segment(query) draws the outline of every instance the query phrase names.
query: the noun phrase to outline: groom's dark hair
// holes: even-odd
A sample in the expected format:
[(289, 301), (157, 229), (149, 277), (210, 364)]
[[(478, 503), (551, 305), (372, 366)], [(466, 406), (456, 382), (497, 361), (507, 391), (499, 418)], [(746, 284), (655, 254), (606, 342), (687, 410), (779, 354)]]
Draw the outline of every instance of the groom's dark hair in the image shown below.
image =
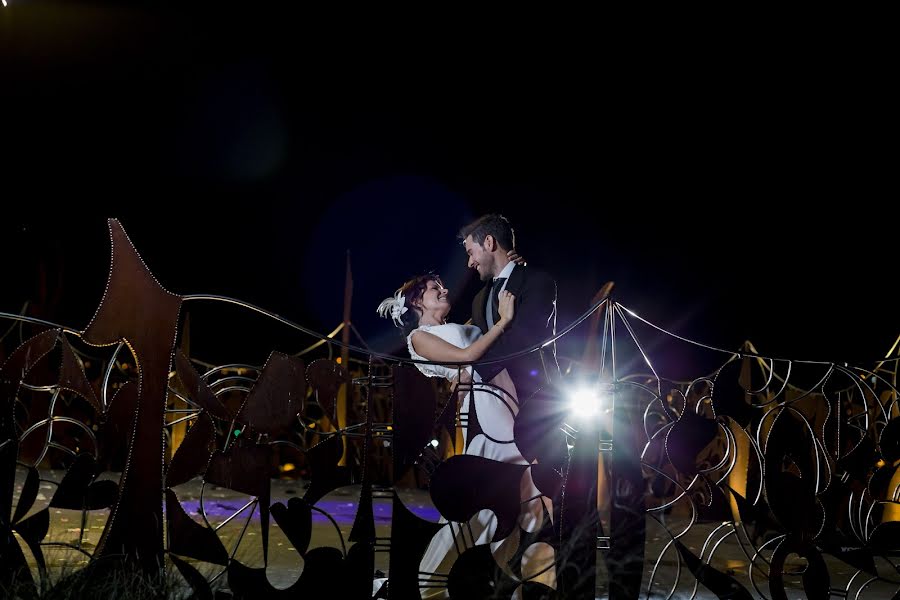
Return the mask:
[(515, 238), (514, 231), (507, 219), (501, 215), (497, 214), (488, 214), (479, 218), (461, 229), (458, 234), (458, 238), (463, 242), (470, 234), (474, 242), (482, 246), (487, 235), (491, 235), (502, 249), (508, 251), (515, 248)]

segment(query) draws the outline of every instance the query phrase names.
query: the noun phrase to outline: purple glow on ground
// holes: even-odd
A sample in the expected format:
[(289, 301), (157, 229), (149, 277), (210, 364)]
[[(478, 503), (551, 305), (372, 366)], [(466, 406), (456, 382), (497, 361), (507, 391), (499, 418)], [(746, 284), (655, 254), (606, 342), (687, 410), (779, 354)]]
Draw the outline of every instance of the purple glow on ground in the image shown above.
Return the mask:
[[(321, 500), (314, 506), (326, 512), (340, 525), (352, 525), (357, 511), (357, 502), (342, 500)], [(237, 501), (233, 499), (209, 498), (204, 500), (204, 507), (208, 518), (216, 523), (229, 517), (241, 508), (247, 500)], [(391, 521), (392, 507), (390, 502), (373, 502), (373, 509), (374, 521), (376, 525), (389, 525)], [(433, 506), (412, 504), (406, 506), (409, 510), (421, 518), (429, 521), (436, 522), (441, 518), (438, 512)], [(186, 500), (181, 502), (182, 508), (191, 516), (199, 515), (199, 500)], [(312, 514), (313, 523), (329, 523), (329, 519), (321, 513), (314, 510)], [(259, 512), (257, 508), (252, 516), (254, 520), (259, 520)], [(273, 499), (273, 504), (279, 501), (286, 504), (288, 499)], [(235, 519), (245, 518), (247, 514), (243, 513)]]

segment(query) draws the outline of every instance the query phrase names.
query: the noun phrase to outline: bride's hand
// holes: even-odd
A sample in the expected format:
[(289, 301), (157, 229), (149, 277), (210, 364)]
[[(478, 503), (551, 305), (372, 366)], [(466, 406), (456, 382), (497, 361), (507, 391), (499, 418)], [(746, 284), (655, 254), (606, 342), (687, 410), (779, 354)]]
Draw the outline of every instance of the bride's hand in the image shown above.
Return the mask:
[(451, 395), (459, 389), (460, 383), (463, 389), (459, 390), (467, 393), (468, 387), (472, 382), (471, 375), (468, 369), (462, 369), (454, 378), (450, 380), (451, 384), (450, 390)]
[(498, 311), (503, 321), (508, 325), (513, 319), (515, 314), (515, 295), (508, 291), (504, 290), (499, 295)]
[(509, 260), (517, 265), (524, 266), (528, 265), (524, 257), (520, 256), (516, 250), (512, 249), (512, 250), (508, 251), (507, 256), (508, 260)]

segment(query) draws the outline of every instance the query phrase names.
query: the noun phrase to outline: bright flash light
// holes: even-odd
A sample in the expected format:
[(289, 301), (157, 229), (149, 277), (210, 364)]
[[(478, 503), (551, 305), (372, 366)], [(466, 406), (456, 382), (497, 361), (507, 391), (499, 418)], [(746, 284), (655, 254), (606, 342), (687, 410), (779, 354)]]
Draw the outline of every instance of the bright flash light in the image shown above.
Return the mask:
[(608, 403), (610, 392), (610, 385), (588, 386), (584, 385), (574, 389), (570, 394), (569, 407), (572, 414), (578, 418), (585, 419), (596, 417), (599, 415), (604, 405)]
[(9, 6), (7, 5), (7, 1), (6, 0), (2, 0), (2, 3), (4, 7), (5, 7)]
[(432, 439), (430, 443), (432, 447), (437, 448), (439, 444), (439, 443), (437, 439)]
[(600, 397), (597, 392), (588, 388), (578, 388), (572, 394), (570, 400), (570, 411), (580, 418), (588, 418), (596, 416), (599, 412), (600, 408)]

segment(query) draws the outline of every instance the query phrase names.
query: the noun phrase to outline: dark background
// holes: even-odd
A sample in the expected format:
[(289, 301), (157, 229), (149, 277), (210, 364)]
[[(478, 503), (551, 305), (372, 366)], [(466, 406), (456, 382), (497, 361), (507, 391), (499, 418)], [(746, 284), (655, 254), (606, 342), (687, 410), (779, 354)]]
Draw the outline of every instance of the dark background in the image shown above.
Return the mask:
[[(896, 302), (896, 162), (888, 150), (897, 138), (887, 81), (872, 62), (812, 45), (768, 57), (752, 44), (735, 51), (682, 38), (650, 45), (638, 37), (615, 42), (577, 15), (533, 15), (533, 21), (420, 18), (416, 27), (382, 26), (362, 15), (329, 19), (299, 12), (279, 13), (243, 5), (192, 12), (170, 9), (9, 0), (0, 13), (3, 59), (2, 92), (2, 311), (15, 312), (29, 299), (31, 314), (83, 329), (102, 297), (109, 257), (105, 217), (119, 217), (145, 261), (166, 289), (178, 293), (213, 293), (241, 298), (325, 334), (341, 321), (346, 250), (351, 252), (354, 279), (353, 322), (375, 349), (404, 353), (389, 323), (375, 317), (375, 306), (410, 276), (434, 268), (453, 291), (453, 320), (464, 321), (479, 285), (454, 237), (458, 228), (484, 212), (501, 212), (513, 222), (522, 254), (558, 277), (560, 326), (577, 319), (604, 281), (616, 281), (616, 299), (663, 328), (717, 347), (735, 350), (747, 338), (763, 353), (802, 359), (868, 361), (884, 355), (900, 331)], [(195, 355), (226, 361), (238, 350), (260, 363), (270, 348), (296, 352), (310, 340), (223, 306), (191, 305)], [(576, 335), (560, 349), (579, 356), (583, 340)], [(682, 350), (653, 345), (670, 357)]]

